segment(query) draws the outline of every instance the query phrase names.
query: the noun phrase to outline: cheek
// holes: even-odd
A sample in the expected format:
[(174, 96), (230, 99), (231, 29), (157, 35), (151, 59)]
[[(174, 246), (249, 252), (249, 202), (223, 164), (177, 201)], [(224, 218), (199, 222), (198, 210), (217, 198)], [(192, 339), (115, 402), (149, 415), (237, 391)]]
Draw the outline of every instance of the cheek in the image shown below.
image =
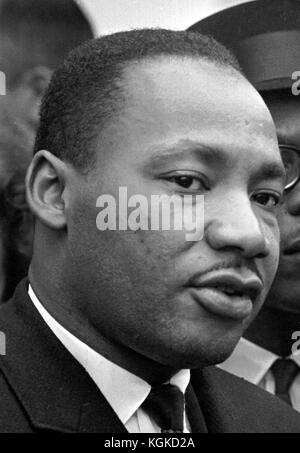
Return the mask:
[(143, 281), (158, 286), (160, 282), (172, 281), (175, 277), (175, 265), (178, 254), (184, 244), (182, 240), (183, 233), (169, 232), (139, 231), (135, 233), (128, 233), (119, 238), (122, 243), (122, 252), (125, 258), (125, 267), (129, 270), (126, 263), (129, 259), (134, 274), (134, 278), (138, 277), (138, 282)]

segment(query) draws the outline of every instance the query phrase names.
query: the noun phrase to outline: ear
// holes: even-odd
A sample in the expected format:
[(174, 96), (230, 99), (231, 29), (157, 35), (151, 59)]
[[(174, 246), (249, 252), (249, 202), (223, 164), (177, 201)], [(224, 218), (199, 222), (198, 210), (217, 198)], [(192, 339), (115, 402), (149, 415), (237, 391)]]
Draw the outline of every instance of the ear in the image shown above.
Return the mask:
[(66, 229), (67, 224), (66, 211), (65, 189), (66, 185), (66, 167), (64, 162), (46, 150), (42, 150), (35, 155), (28, 169), (26, 179), (26, 191), (27, 201), (31, 210), (37, 219), (51, 229), (58, 230)]

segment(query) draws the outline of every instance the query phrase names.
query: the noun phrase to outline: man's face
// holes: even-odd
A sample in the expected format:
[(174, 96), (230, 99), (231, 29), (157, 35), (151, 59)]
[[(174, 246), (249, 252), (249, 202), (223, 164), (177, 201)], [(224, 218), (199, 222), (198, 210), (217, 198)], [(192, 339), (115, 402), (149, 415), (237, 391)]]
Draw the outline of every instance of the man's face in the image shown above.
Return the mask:
[[(291, 189), (285, 192), (283, 202), (280, 206), (278, 219), (281, 233), (281, 248), (279, 268), (277, 275), (267, 300), (266, 304), (271, 307), (290, 312), (300, 314), (300, 205), (300, 185), (299, 183)], [(266, 97), (266, 102), (271, 112), (275, 122), (277, 130), (279, 143), (286, 145), (290, 145), (300, 149), (300, 128), (299, 124), (300, 112), (300, 103), (298, 98), (294, 97), (289, 92), (286, 95), (273, 93)]]
[[(161, 59), (131, 65), (124, 73), (125, 101), (120, 117), (107, 127), (99, 140), (97, 164), (86, 178), (74, 177), (71, 203), (68, 214), (68, 270), (73, 273), (73, 285), (86, 303), (84, 308), (90, 323), (109, 340), (139, 353), (162, 364), (181, 368), (222, 361), (230, 354), (249, 323), (257, 313), (269, 289), (277, 267), (279, 240), (275, 203), (283, 188), (282, 166), (274, 127), (269, 113), (261, 99), (252, 87), (238, 75), (207, 62), (187, 59)], [(205, 237), (200, 241), (188, 242), (184, 231), (99, 231), (96, 227), (97, 208), (96, 201), (101, 194), (110, 194), (118, 201), (119, 187), (127, 187), (128, 197), (135, 194), (144, 195), (149, 201), (152, 194), (204, 195), (204, 217)]]

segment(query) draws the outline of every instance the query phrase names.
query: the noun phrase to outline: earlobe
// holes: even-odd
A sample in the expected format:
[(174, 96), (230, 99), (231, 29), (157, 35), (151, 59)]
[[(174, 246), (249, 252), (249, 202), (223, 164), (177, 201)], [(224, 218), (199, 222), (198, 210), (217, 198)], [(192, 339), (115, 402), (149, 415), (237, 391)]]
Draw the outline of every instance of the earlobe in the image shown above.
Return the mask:
[(67, 225), (66, 216), (66, 204), (64, 199), (66, 182), (65, 171), (65, 163), (48, 151), (42, 150), (35, 155), (29, 167), (26, 178), (26, 192), (28, 205), (35, 216), (38, 220), (50, 228), (57, 230), (65, 229)]

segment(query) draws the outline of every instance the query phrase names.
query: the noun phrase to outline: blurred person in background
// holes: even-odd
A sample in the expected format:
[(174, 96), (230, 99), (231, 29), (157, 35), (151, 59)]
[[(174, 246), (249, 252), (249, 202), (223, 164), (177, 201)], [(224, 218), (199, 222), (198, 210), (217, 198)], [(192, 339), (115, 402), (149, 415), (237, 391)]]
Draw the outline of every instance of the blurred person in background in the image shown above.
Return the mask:
[(10, 298), (16, 285), (26, 274), (30, 255), (31, 221), (26, 205), (24, 189), (24, 179), (27, 163), (32, 151), (33, 141), (31, 136), (38, 126), (40, 101), (50, 80), (52, 72), (72, 48), (93, 37), (91, 26), (74, 0), (0, 0), (0, 70), (5, 76), (6, 94), (0, 96), (0, 141), (1, 175), (0, 198), (1, 227), (0, 256), (1, 269), (0, 288), (0, 301)]
[(190, 29), (211, 35), (229, 47), (236, 55), (246, 75), (262, 95), (271, 112), (276, 125), (279, 144), (288, 175), (284, 198), (279, 210), (279, 223), (281, 234), (281, 254), (278, 272), (270, 292), (260, 313), (248, 330), (230, 358), (223, 364), (222, 368), (268, 390), (300, 411), (300, 352), (293, 348), (300, 330), (300, 143), (300, 97), (294, 95), (292, 75), (300, 68), (300, 2), (295, 0), (260, 0), (254, 2), (246, 3), (220, 12), (195, 24)]
[(14, 120), (23, 123), (35, 131), (38, 124), (38, 113), (41, 99), (51, 77), (52, 72), (72, 48), (93, 37), (91, 26), (79, 7), (74, 0), (0, 0), (0, 70), (6, 75), (6, 96), (0, 96), (0, 114), (4, 111), (5, 115), (10, 114)]
[(1, 177), (0, 186), (0, 302), (9, 299), (13, 293), (16, 285), (27, 273), (28, 265), (31, 255), (32, 219), (28, 209), (25, 197), (25, 176), (27, 168), (31, 158), (31, 153), (33, 145), (33, 135), (27, 130), (7, 120), (1, 120), (0, 149), (0, 173)]

